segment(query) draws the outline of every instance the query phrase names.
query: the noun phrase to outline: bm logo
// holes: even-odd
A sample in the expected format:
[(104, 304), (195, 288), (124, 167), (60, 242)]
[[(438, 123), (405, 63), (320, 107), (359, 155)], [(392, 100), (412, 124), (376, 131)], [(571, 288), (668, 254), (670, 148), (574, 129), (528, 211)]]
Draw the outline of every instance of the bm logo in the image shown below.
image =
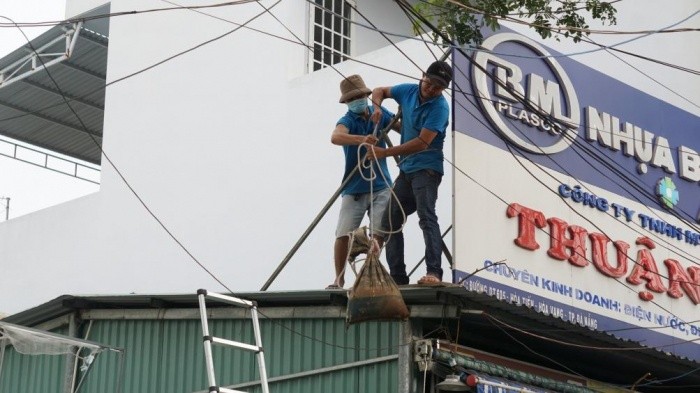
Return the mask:
[[(581, 112), (578, 99), (571, 81), (559, 63), (541, 46), (531, 39), (512, 33), (502, 33), (490, 37), (482, 43), (483, 51), (476, 52), (473, 59), (475, 64), (472, 68), (472, 82), (479, 101), (488, 119), (504, 137), (520, 148), (535, 154), (552, 154), (565, 150), (574, 142), (581, 119)], [(518, 43), (536, 54), (529, 57), (545, 63), (556, 80), (548, 80), (534, 72), (525, 75), (522, 69), (517, 65), (496, 54), (496, 46), (509, 42)], [(537, 110), (526, 109), (522, 104), (525, 100)], [(522, 130), (523, 125), (530, 130), (535, 129), (535, 133)], [(539, 134), (546, 133), (549, 137), (543, 139)], [(484, 70), (493, 72), (492, 76), (486, 75)]]

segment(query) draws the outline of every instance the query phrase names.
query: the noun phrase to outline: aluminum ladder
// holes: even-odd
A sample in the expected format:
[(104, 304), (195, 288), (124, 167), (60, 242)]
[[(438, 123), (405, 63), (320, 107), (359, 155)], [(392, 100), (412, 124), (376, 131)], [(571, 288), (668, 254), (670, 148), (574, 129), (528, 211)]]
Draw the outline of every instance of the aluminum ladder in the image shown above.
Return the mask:
[[(199, 289), (197, 292), (202, 326), (204, 351), (207, 373), (209, 384), (209, 392), (228, 393), (246, 393), (241, 391), (224, 388), (217, 385), (214, 369), (212, 353), (212, 344), (228, 346), (254, 352), (257, 358), (259, 369), (261, 387), (263, 393), (269, 393), (268, 383), (258, 317), (257, 303), (234, 297), (210, 292), (204, 289)], [(209, 331), (206, 307), (206, 298), (214, 299), (222, 302), (249, 309), (251, 316), (255, 341), (255, 345), (214, 337), (210, 335)]]

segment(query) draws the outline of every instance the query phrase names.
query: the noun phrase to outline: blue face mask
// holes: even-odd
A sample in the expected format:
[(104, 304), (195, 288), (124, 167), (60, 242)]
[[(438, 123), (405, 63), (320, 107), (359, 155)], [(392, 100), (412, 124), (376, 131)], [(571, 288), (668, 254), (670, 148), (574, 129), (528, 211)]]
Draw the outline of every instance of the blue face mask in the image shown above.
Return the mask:
[(368, 107), (368, 102), (367, 98), (361, 98), (347, 103), (347, 105), (350, 111), (356, 114), (364, 114), (366, 110)]

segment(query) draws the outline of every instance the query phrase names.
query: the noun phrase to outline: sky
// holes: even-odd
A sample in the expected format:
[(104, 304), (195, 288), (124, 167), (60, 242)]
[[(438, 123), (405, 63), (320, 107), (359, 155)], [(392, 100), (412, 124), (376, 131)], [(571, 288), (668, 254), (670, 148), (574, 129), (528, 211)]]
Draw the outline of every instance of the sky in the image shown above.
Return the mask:
[[(4, 156), (0, 156), (0, 197), (10, 199), (9, 217), (11, 219), (98, 191), (99, 185), (74, 178)], [(54, 0), (4, 0), (0, 6), (0, 16), (8, 17), (17, 22), (33, 22), (60, 20), (65, 18), (65, 2)], [(0, 56), (5, 56), (25, 44), (27, 40), (17, 28), (1, 28), (0, 33)], [(27, 36), (32, 39), (46, 31), (49, 27), (27, 28), (21, 28)], [(0, 199), (0, 221), (5, 221), (5, 208), (6, 200)], [(8, 22), (4, 18), (0, 18), (4, 22)], [(0, 137), (3, 141), (8, 138)]]

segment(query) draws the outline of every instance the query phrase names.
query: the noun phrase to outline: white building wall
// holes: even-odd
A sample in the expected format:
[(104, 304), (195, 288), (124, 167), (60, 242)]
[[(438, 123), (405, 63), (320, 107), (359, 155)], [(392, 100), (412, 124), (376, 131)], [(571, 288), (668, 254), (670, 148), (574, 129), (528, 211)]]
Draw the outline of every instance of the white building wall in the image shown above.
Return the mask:
[[(361, 73), (370, 87), (407, 81), (405, 77), (351, 62), (307, 75), (307, 52), (303, 46), (244, 28), (146, 71), (108, 86), (106, 93), (104, 136), (101, 189), (98, 193), (0, 225), (0, 254), (10, 273), (0, 276), (4, 297), (0, 301), (0, 311), (15, 312), (64, 294), (193, 292), (200, 288), (224, 291), (154, 220), (129, 189), (122, 176), (159, 220), (195, 258), (234, 291), (258, 291), (341, 182), (343, 163), (342, 148), (330, 144), (330, 133), (347, 108), (338, 103), (340, 76)], [(110, 21), (108, 84), (234, 29), (235, 25), (189, 9), (118, 17)], [(299, 289), (322, 288), (333, 280), (332, 247), (338, 210), (336, 203), (270, 289)], [(308, 10), (306, 1), (283, 1), (270, 10), (299, 37), (306, 39)], [(419, 78), (421, 72), (392, 47), (363, 55), (361, 60)], [(256, 3), (200, 11), (238, 24), (266, 10)], [(295, 37), (268, 14), (263, 14), (247, 26), (295, 41)], [(409, 224), (408, 261), (419, 261), (423, 242), (415, 220)], [(164, 7), (163, 1), (114, 1), (110, 12)], [(400, 44), (418, 64), (428, 64), (433, 58), (422, 43), (414, 41)], [(376, 23), (382, 21), (399, 22), (384, 3), (373, 9), (373, 2), (359, 2)], [(449, 224), (450, 182), (446, 180), (441, 190), (440, 211), (445, 228)], [(408, 33), (410, 25), (383, 28)], [(372, 41), (378, 47), (386, 41), (378, 34)]]

